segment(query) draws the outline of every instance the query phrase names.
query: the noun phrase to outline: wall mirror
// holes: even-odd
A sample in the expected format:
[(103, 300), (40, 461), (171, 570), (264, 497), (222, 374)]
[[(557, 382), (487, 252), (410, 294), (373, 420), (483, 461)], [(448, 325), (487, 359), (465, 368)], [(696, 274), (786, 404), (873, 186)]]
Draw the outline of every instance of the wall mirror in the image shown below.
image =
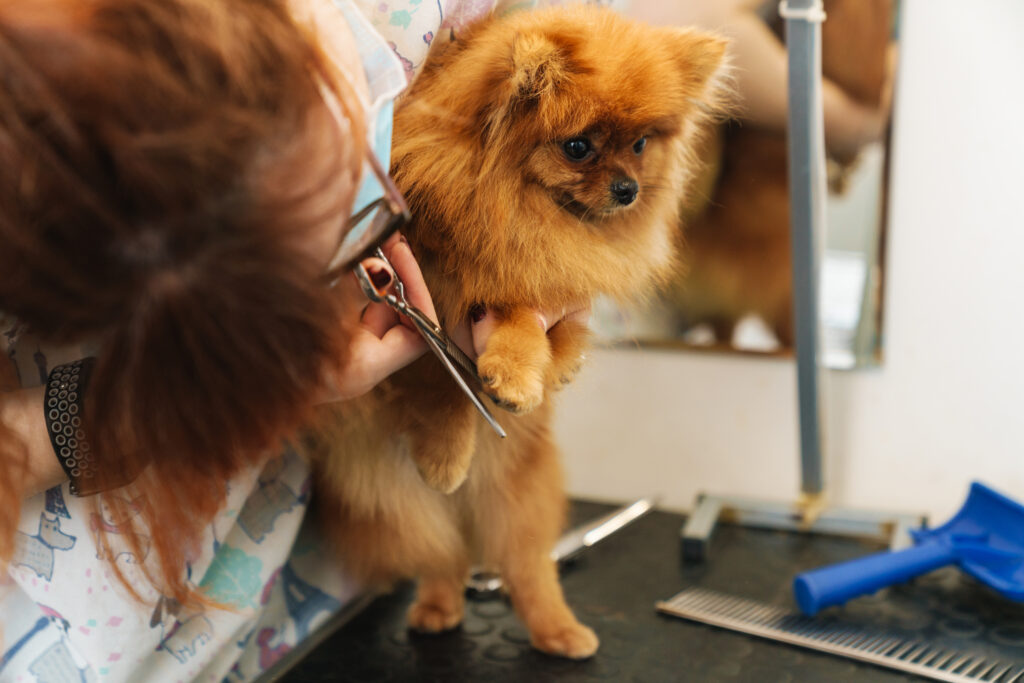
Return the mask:
[[(603, 300), (595, 307), (592, 325), (602, 343), (618, 346), (647, 346), (734, 352), (772, 356), (792, 354), (792, 303), (785, 119), (775, 127), (768, 116), (749, 115), (743, 77), (736, 80), (741, 101), (739, 117), (717, 127), (704, 144), (704, 169), (693, 195), (684, 203), (683, 263), (661, 295), (644, 303), (624, 306)], [(829, 190), (820, 290), (823, 361), (828, 367), (846, 369), (879, 364), (882, 357), (882, 303), (891, 93), (896, 67), (898, 4), (895, 0), (824, 0), (827, 18), (822, 27), (822, 67), (825, 83), (826, 143), (828, 148)], [(783, 108), (785, 96), (784, 40), (777, 2), (739, 1), (735, 16), (759, 21), (757, 30), (735, 33), (734, 44), (749, 36), (766, 43), (750, 49), (754, 54), (767, 48), (781, 51), (782, 69), (768, 69), (759, 84), (778, 89)]]

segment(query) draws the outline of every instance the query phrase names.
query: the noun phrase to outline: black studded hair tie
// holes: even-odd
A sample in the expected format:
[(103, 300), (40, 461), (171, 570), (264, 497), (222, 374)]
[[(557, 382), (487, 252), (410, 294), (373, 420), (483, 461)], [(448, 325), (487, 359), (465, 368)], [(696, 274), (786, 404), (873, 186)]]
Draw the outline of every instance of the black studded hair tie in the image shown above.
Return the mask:
[(50, 441), (62, 467), (70, 479), (70, 492), (76, 496), (86, 496), (99, 492), (93, 455), (82, 429), (82, 411), (83, 395), (96, 360), (90, 357), (54, 367), (49, 374), (45, 396), (45, 418)]

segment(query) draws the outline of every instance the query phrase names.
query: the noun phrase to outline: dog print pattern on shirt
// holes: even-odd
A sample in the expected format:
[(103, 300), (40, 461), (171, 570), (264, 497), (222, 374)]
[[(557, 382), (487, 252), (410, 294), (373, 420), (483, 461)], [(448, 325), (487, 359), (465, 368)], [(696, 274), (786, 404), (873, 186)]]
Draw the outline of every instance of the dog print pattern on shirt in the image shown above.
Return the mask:
[(12, 564), (16, 566), (25, 566), (32, 570), (41, 578), (50, 581), (53, 574), (55, 558), (55, 551), (66, 551), (74, 547), (77, 538), (65, 533), (61, 530), (59, 517), (51, 517), (45, 512), (40, 515), (38, 532), (31, 536), (23, 532), (18, 531), (15, 541), (15, 551), (13, 557)]

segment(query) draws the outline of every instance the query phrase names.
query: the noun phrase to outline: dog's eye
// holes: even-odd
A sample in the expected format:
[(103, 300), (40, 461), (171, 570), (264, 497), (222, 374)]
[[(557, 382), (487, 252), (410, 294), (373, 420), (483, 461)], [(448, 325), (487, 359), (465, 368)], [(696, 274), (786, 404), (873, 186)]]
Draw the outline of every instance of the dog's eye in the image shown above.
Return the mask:
[(576, 138), (566, 141), (563, 145), (563, 149), (567, 157), (571, 160), (576, 161), (580, 161), (584, 159), (591, 153), (592, 149), (590, 141), (585, 138)]
[(641, 154), (644, 150), (647, 142), (646, 136), (643, 136), (636, 141), (633, 145), (633, 150), (637, 155)]

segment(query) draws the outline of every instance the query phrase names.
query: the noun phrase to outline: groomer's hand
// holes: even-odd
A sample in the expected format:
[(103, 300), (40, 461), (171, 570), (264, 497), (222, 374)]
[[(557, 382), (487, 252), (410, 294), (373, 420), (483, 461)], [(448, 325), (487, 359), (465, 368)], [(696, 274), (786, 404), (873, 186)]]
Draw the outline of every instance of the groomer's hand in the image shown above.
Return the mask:
[[(479, 358), (486, 348), (488, 340), (500, 321), (494, 311), (480, 306), (470, 311), (469, 320), (452, 333), (452, 339), (473, 359)], [(563, 321), (575, 321), (586, 325), (590, 315), (590, 305), (586, 304), (570, 309), (562, 308), (543, 311), (535, 309), (538, 326), (546, 332)]]
[[(325, 402), (355, 398), (367, 392), (388, 376), (412, 362), (427, 350), (425, 341), (411, 322), (383, 303), (370, 302), (361, 309), (358, 302), (366, 302), (353, 274), (345, 295), (353, 299), (352, 311), (361, 311), (358, 322), (354, 324), (347, 362), (334, 376)], [(433, 303), (419, 267), (408, 244), (400, 234), (396, 234), (385, 243), (383, 251), (405, 285), (405, 293), (408, 301), (436, 322), (437, 317)], [(494, 312), (481, 307), (472, 311), (470, 317), (450, 333), (454, 342), (474, 359), (483, 353), (491, 334), (499, 322)], [(586, 323), (590, 313), (589, 306), (571, 310), (536, 311), (538, 325), (547, 332), (562, 320), (575, 320)], [(385, 288), (393, 276), (383, 260), (371, 258), (361, 262), (379, 287)]]
[[(355, 398), (367, 392), (388, 376), (412, 362), (427, 350), (426, 343), (413, 324), (385, 304), (367, 301), (353, 274), (338, 284), (347, 288), (344, 294), (351, 303), (349, 307), (359, 319), (351, 325), (352, 334), (346, 364), (332, 377), (331, 388), (324, 402)], [(400, 234), (395, 234), (381, 247), (404, 284), (406, 297), (414, 305), (433, 319), (437, 319), (435, 310), (420, 269), (409, 247)], [(384, 261), (376, 258), (370, 258), (361, 262), (379, 288), (385, 289), (395, 276)]]

